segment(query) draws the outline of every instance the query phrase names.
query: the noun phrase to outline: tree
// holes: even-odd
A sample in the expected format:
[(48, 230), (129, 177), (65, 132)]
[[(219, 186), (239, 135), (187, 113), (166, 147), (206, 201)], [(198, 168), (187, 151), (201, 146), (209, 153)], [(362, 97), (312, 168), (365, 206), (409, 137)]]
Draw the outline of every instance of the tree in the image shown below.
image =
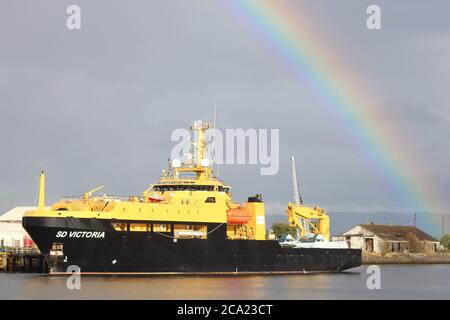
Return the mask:
[(445, 234), (447, 235), (444, 235), (440, 241), (441, 244), (448, 250), (450, 250), (450, 234)]
[(389, 253), (391, 252), (391, 247), (388, 241), (384, 240), (382, 240), (380, 244), (380, 252), (383, 257)]
[(272, 226), (273, 233), (275, 234), (278, 239), (285, 235), (289, 234), (294, 237), (296, 237), (297, 233), (297, 229), (295, 227), (291, 227), (289, 224), (285, 223), (274, 223)]
[(417, 237), (416, 235), (410, 232), (406, 235), (406, 238), (408, 242), (408, 248), (409, 252), (416, 253), (422, 252), (424, 248), (421, 242)]

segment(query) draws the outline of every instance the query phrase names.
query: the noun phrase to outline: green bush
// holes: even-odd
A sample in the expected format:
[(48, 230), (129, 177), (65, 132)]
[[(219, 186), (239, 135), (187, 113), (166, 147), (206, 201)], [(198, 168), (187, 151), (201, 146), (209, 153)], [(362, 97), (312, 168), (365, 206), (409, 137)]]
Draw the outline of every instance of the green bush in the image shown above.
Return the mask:
[(450, 234), (445, 234), (447, 235), (444, 235), (440, 241), (441, 244), (448, 250), (450, 250)]
[(278, 239), (285, 235), (290, 234), (291, 236), (296, 237), (297, 235), (297, 230), (295, 227), (291, 227), (289, 224), (285, 223), (274, 223), (272, 226), (273, 233), (275, 234)]

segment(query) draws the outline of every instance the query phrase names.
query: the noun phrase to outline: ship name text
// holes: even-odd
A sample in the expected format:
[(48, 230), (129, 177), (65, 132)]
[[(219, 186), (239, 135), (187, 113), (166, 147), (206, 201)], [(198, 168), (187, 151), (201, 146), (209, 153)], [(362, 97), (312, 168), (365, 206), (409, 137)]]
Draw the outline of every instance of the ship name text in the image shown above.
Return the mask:
[(105, 232), (93, 231), (69, 231), (71, 232), (63, 231), (58, 231), (56, 235), (57, 238), (94, 238), (98, 239), (101, 238), (105, 238)]

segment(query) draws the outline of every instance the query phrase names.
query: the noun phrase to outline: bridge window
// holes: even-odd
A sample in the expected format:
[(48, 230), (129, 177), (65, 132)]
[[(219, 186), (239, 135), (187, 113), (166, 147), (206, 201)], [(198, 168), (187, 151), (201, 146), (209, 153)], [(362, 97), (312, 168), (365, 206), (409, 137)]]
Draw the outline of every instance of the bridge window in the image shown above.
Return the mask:
[(205, 201), (205, 203), (215, 203), (216, 202), (216, 198), (214, 197), (208, 197)]
[(220, 186), (219, 186), (218, 190), (219, 192), (223, 192), (228, 193), (229, 192), (229, 188), (224, 187)]
[(161, 192), (174, 191), (214, 191), (214, 186), (212, 185), (159, 185), (153, 187), (153, 190)]

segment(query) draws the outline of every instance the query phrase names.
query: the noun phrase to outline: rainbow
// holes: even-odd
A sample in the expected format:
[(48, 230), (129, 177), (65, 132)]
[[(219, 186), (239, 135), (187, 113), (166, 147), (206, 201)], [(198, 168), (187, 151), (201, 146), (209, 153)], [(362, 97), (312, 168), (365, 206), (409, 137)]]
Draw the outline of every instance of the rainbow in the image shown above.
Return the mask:
[(361, 151), (365, 159), (377, 176), (382, 177), (388, 192), (395, 193), (399, 200), (404, 211), (426, 214), (426, 218), (420, 226), (432, 234), (439, 235), (439, 215), (435, 214), (439, 204), (438, 195), (430, 180), (424, 172), (424, 165), (418, 162), (419, 156), (411, 150), (406, 150), (409, 143), (399, 130), (389, 123), (388, 118), (373, 102), (378, 100), (376, 95), (364, 86), (365, 81), (357, 73), (354, 67), (339, 56), (335, 45), (320, 32), (320, 27), (313, 19), (313, 12), (306, 7), (304, 2), (297, 1), (290, 3), (280, 0), (246, 0), (240, 1), (224, 0), (223, 5), (234, 13), (247, 26), (262, 39), (304, 85), (308, 87), (324, 108), (337, 119), (353, 142)]

